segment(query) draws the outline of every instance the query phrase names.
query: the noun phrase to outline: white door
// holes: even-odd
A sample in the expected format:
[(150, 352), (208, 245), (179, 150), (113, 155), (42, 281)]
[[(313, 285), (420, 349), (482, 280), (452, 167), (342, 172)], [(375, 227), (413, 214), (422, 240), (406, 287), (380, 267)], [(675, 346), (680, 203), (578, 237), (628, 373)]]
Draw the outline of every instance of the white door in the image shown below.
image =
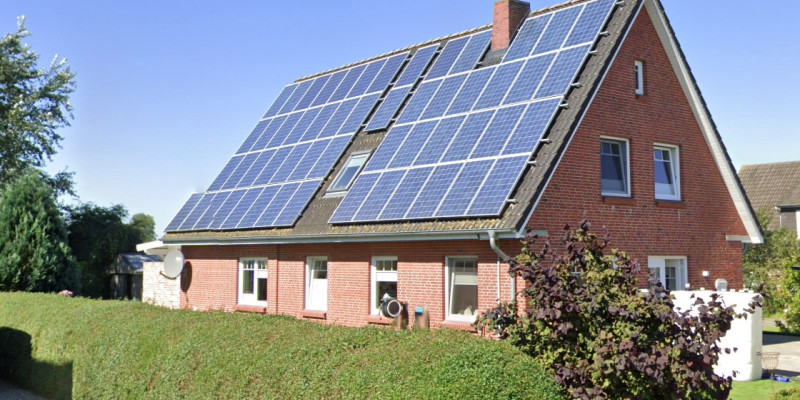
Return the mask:
[(317, 258), (313, 257), (308, 259), (307, 264), (307, 277), (306, 300), (306, 309), (324, 311), (327, 309), (327, 258)]

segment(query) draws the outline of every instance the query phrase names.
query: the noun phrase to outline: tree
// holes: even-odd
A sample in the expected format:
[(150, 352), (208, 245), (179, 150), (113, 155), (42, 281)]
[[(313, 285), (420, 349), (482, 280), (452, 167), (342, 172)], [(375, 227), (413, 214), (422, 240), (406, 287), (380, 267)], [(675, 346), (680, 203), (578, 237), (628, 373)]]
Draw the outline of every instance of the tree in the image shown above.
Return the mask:
[(108, 269), (120, 253), (135, 252), (135, 244), (153, 240), (155, 223), (151, 216), (141, 213), (134, 215), (129, 223), (123, 222), (127, 218), (128, 212), (123, 205), (113, 205), (109, 207), (103, 207), (90, 203), (86, 203), (68, 208), (68, 221), (69, 243), (77, 260), (83, 279), (83, 288), (82, 295), (90, 297), (108, 297), (110, 293), (110, 277)]
[(152, 216), (142, 213), (137, 213), (132, 216), (130, 222), (128, 224), (135, 233), (138, 243), (142, 243), (152, 241), (156, 239), (155, 226), (155, 222)]
[(763, 284), (763, 291), (765, 295), (764, 310), (766, 314), (783, 313), (795, 294), (789, 290), (792, 284), (791, 267), (800, 265), (800, 243), (795, 232), (784, 227), (776, 230), (769, 230), (768, 226), (772, 215), (769, 209), (762, 209), (757, 212), (759, 222), (764, 232), (764, 243), (759, 245), (752, 245), (748, 248), (743, 257), (743, 266), (745, 287), (756, 288)]
[[(511, 273), (524, 279), (527, 284), (521, 295), (528, 301), (527, 313), (518, 313), (517, 303), (506, 303), (488, 311), (478, 324), (495, 331), (498, 337), (506, 339), (547, 366), (556, 382), (563, 386), (567, 394), (581, 399), (628, 399), (639, 398), (684, 399), (726, 398), (731, 388), (731, 378), (716, 375), (713, 370), (721, 351), (731, 351), (718, 347), (719, 339), (730, 329), (732, 320), (745, 314), (737, 314), (714, 293), (708, 302), (697, 298), (694, 311), (674, 309), (672, 295), (658, 283), (645, 294), (638, 288), (639, 265), (617, 250), (606, 250), (609, 240), (588, 232), (590, 224), (584, 221), (577, 230), (567, 232), (564, 238), (565, 254), (557, 257), (546, 241), (541, 251), (532, 251), (537, 236), (527, 235), (520, 255), (509, 261)], [(756, 297), (750, 307), (759, 305)]]
[(22, 176), (7, 186), (0, 198), (0, 291), (15, 291), (50, 292), (66, 289), (77, 290), (78, 281), (74, 262), (67, 241), (67, 233), (58, 207), (56, 203), (54, 191), (42, 178), (38, 171), (29, 168)]
[[(46, 69), (38, 66), (39, 55), (22, 42), (29, 34), (24, 25), (24, 17), (19, 17), (17, 32), (5, 35), (0, 41), (0, 186), (7, 184), (25, 172), (30, 167), (42, 167), (46, 161), (50, 160), (60, 146), (62, 136), (55, 131), (60, 128), (69, 126), (72, 108), (69, 102), (69, 96), (75, 89), (74, 74), (65, 60), (56, 56)], [(67, 188), (67, 192), (71, 193), (71, 175), (64, 171), (51, 179), (56, 188)]]

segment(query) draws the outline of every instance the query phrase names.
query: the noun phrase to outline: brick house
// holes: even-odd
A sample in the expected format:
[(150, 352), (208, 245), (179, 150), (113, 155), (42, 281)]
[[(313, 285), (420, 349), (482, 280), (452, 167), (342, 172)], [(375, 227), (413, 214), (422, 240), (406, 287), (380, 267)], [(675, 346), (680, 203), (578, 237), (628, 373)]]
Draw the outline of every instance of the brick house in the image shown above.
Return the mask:
[(741, 182), (752, 205), (755, 210), (765, 210), (770, 213), (769, 229), (775, 230), (784, 227), (795, 232), (800, 236), (800, 184), (800, 161), (784, 162), (741, 166), (739, 173)]
[(413, 307), (427, 307), (432, 327), (466, 328), (479, 311), (512, 297), (521, 283), (508, 277), (502, 256), (516, 253), (527, 230), (560, 238), (563, 225), (587, 218), (613, 233), (613, 245), (640, 261), (646, 271), (672, 289), (712, 287), (715, 279), (726, 279), (730, 288), (742, 288), (741, 254), (744, 243), (760, 243), (763, 236), (659, 0), (573, 1), (531, 13), (527, 2), (500, 0), (494, 3), (493, 24), (445, 37), (301, 79), (286, 87), (205, 193), (193, 194), (167, 228), (162, 244), (182, 250), (186, 261), (180, 284), (180, 307), (202, 310), (228, 309), (286, 315), (352, 326), (388, 323), (376, 311), (381, 298), (388, 294)]

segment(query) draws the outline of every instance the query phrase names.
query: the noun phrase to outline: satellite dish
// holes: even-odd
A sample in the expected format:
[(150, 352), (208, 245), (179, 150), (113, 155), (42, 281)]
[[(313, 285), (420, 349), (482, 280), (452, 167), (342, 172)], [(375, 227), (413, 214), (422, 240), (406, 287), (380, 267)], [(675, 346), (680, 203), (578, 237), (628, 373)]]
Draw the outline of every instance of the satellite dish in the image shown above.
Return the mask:
[(178, 277), (181, 273), (183, 269), (185, 259), (183, 253), (179, 250), (171, 250), (165, 257), (163, 265), (163, 275), (169, 278), (173, 279)]

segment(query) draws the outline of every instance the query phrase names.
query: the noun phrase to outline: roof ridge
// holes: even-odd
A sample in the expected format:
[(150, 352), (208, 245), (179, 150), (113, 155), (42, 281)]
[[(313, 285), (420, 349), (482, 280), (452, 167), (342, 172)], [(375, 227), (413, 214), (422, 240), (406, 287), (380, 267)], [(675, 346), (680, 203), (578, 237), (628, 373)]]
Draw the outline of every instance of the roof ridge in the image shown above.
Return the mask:
[(742, 169), (749, 167), (774, 166), (779, 165), (796, 164), (800, 165), (800, 160), (797, 160), (793, 161), (783, 161), (767, 163), (749, 164), (742, 165)]
[(465, 36), (491, 27), (493, 24), (488, 24), (479, 27), (470, 29), (460, 32), (430, 40), (424, 42), (387, 52), (373, 57), (348, 64), (299, 78), (293, 82), (296, 83), (313, 78), (346, 69), (358, 65), (370, 62), (375, 60), (393, 55), (398, 54), (404, 51), (409, 51), (416, 48), (422, 47), (446, 40), (452, 39), (456, 37)]
[[(383, 53), (379, 55), (333, 68), (298, 78), (292, 83), (298, 83), (310, 79), (325, 75), (379, 59), (400, 53), (404, 51), (408, 51), (458, 37), (468, 35), (486, 29), (491, 28), (494, 24), (488, 24), (448, 35)], [(568, 0), (568, 1), (536, 10), (530, 12), (526, 19), (532, 16), (549, 12), (591, 0)]]

